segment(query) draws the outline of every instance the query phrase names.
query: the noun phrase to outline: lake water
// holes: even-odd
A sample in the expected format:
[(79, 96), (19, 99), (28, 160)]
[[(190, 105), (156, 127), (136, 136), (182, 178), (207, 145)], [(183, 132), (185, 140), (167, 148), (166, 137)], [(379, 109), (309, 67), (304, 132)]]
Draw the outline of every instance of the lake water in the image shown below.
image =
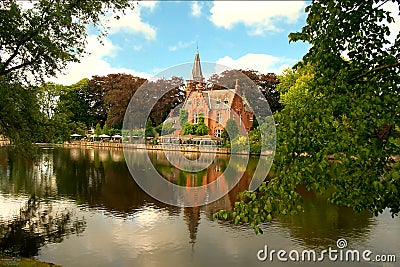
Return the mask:
[[(42, 232), (58, 227), (60, 235), (50, 231), (49, 237), (39, 241), (32, 237), (32, 258), (65, 266), (243, 266), (287, 266), (291, 264), (306, 266), (312, 265), (345, 266), (400, 266), (400, 221), (398, 217), (392, 218), (387, 211), (376, 218), (367, 213), (355, 214), (351, 209), (327, 204), (326, 199), (304, 191), (305, 200), (305, 212), (298, 215), (279, 217), (262, 227), (264, 234), (255, 235), (253, 230), (246, 226), (237, 226), (224, 222), (212, 221), (212, 214), (221, 209), (231, 209), (235, 202), (237, 193), (247, 188), (251, 179), (251, 169), (257, 162), (257, 158), (251, 158), (244, 176), (228, 195), (206, 206), (189, 208), (181, 208), (160, 203), (144, 193), (131, 176), (126, 165), (122, 151), (72, 148), (47, 148), (42, 150), (39, 160), (33, 163), (9, 152), (3, 148), (0, 152), (0, 219), (2, 224), (14, 220), (33, 193), (39, 199), (35, 210), (37, 218), (31, 232)], [(372, 251), (370, 258), (374, 259), (375, 255), (396, 255), (396, 263), (361, 262), (332, 261), (326, 256), (323, 262), (280, 262), (274, 254), (272, 260), (260, 261), (256, 254), (267, 245), (268, 249), (291, 251), (314, 250), (318, 253), (327, 248), (337, 249), (336, 241), (340, 238), (346, 238), (347, 250)], [(195, 186), (214, 180), (226, 168), (229, 157), (225, 155), (217, 156), (207, 170), (195, 173), (181, 171), (171, 165), (161, 152), (148, 152), (155, 169), (167, 179), (177, 184)], [(49, 220), (64, 217), (52, 228)], [(145, 155), (143, 151), (137, 150), (131, 152)]]

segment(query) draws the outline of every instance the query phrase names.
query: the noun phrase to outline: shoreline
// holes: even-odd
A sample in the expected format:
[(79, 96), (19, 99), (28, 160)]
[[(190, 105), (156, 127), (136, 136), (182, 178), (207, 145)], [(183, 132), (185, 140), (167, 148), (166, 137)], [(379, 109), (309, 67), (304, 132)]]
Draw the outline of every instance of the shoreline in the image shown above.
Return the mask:
[[(189, 145), (162, 145), (140, 144), (119, 143), (107, 142), (88, 142), (76, 141), (67, 143), (57, 144), (62, 147), (96, 148), (109, 149), (114, 149), (121, 150), (125, 149), (140, 150), (166, 151), (179, 151), (185, 153), (205, 153), (222, 154), (226, 155), (233, 154), (247, 155), (266, 156), (271, 155), (275, 152), (271, 151), (261, 154), (254, 154), (246, 152), (231, 152), (230, 148), (214, 147), (201, 146)], [(53, 144), (49, 144), (50, 146)]]
[(59, 144), (63, 147), (69, 147), (92, 148), (105, 148), (121, 150), (123, 149), (142, 150), (158, 150), (162, 151), (164, 150), (171, 151), (192, 152), (199, 153), (197, 152), (206, 153), (227, 154), (231, 154), (230, 148), (212, 147), (202, 147), (186, 145), (162, 145), (140, 144), (136, 144), (105, 142), (87, 142), (78, 141), (74, 142)]

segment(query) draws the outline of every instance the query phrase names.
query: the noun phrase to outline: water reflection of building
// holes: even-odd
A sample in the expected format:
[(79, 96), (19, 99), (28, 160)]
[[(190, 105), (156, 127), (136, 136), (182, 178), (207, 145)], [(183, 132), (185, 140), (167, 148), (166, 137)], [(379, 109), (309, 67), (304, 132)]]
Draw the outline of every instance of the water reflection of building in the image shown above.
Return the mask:
[(189, 242), (193, 247), (196, 242), (197, 234), (197, 233), (200, 222), (200, 207), (194, 207), (190, 208), (186, 207), (185, 209), (184, 207), (184, 219), (189, 231), (189, 238), (190, 238)]
[[(33, 164), (26, 162), (19, 158), (7, 161), (0, 159), (0, 163), (15, 164), (10, 169), (12, 179), (0, 177), (1, 189), (5, 192), (12, 192), (19, 184), (24, 188), (18, 188), (19, 192), (25, 193), (42, 192), (37, 196), (55, 196), (72, 200), (80, 207), (99, 210), (108, 216), (115, 216), (127, 218), (133, 218), (138, 212), (142, 212), (150, 205), (156, 209), (168, 211), (169, 216), (182, 216), (186, 227), (182, 230), (187, 231), (190, 244), (195, 244), (202, 219), (211, 218), (212, 212), (222, 209), (231, 209), (234, 204), (236, 193), (247, 188), (246, 182), (240, 181), (241, 189), (235, 187), (230, 193), (217, 201), (201, 207), (183, 208), (168, 205), (155, 200), (144, 192), (135, 182), (132, 178), (124, 161), (113, 161), (124, 156), (122, 151), (103, 150), (101, 158), (99, 149), (85, 149), (73, 150), (64, 148), (44, 151), (43, 163), (52, 162), (33, 171)], [(183, 186), (191, 187), (214, 182), (220, 179), (219, 188), (228, 186), (229, 179), (222, 175), (229, 161), (229, 157), (225, 155), (218, 155), (210, 166), (205, 170), (196, 174), (182, 171), (167, 164), (157, 152), (152, 152), (151, 156), (159, 160), (153, 163), (164, 171), (168, 169), (172, 181), (178, 181), (179, 176), (184, 181)], [(139, 169), (144, 164), (141, 160), (141, 152), (146, 157), (147, 151), (137, 151), (138, 155), (136, 165)], [(35, 172), (43, 173), (43, 177), (53, 177), (46, 181), (42, 179), (33, 179)], [(217, 182), (212, 190), (218, 190)]]

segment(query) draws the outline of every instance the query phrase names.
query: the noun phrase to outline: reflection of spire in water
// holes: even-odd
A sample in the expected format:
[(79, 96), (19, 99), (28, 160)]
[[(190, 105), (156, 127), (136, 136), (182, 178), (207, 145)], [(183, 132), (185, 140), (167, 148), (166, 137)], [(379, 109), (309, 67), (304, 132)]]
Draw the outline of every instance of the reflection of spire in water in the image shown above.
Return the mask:
[(198, 227), (200, 223), (199, 224), (200, 216), (200, 208), (198, 207), (194, 207), (192, 208), (184, 208), (184, 218), (186, 223), (188, 227), (190, 240), (189, 243), (192, 244), (192, 249), (193, 247), (196, 242)]

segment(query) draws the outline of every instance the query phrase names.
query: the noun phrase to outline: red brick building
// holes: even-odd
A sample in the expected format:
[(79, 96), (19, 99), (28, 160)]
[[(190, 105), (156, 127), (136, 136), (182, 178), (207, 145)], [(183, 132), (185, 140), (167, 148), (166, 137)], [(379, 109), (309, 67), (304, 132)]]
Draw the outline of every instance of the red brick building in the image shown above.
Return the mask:
[(249, 131), (253, 123), (253, 111), (245, 97), (240, 97), (238, 93), (239, 87), (237, 79), (236, 82), (236, 86), (232, 89), (207, 89), (202, 72), (199, 54), (197, 50), (195, 57), (190, 80), (187, 80), (186, 89), (186, 99), (183, 108), (188, 111), (188, 122), (193, 124), (198, 122), (199, 114), (203, 114), (205, 124), (209, 127), (210, 131), (209, 134), (219, 138), (229, 118), (234, 118), (242, 135)]

